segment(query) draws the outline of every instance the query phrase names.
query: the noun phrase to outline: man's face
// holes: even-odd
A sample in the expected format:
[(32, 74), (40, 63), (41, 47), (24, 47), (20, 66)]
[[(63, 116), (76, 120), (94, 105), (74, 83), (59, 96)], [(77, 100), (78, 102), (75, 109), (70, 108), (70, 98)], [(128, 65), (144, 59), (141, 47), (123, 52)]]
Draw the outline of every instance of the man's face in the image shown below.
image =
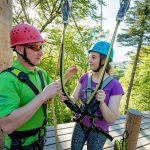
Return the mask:
[(27, 57), (30, 61), (32, 63), (35, 65), (38, 65), (40, 62), (41, 58), (43, 54), (42, 49), (42, 43), (33, 43), (25, 45), (24, 44), (24, 49), (25, 47)]

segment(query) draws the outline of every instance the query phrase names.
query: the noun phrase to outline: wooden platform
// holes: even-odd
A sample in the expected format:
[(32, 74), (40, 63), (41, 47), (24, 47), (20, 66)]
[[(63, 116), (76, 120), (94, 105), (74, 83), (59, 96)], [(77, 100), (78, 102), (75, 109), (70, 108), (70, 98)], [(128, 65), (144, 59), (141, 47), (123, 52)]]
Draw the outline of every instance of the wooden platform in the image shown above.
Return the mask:
[[(143, 113), (143, 117), (141, 125), (140, 130), (139, 138), (138, 139), (137, 150), (150, 150), (150, 111), (146, 111), (148, 112), (141, 112)], [(57, 125), (57, 130), (58, 134), (59, 144), (60, 150), (70, 150), (71, 140), (72, 136), (73, 128), (75, 124), (74, 122), (70, 123), (62, 124)], [(125, 120), (125, 116), (119, 116), (117, 120), (110, 128), (110, 134), (116, 139), (120, 139), (124, 131)], [(54, 132), (54, 128), (53, 126), (49, 126), (47, 130), (47, 141), (44, 150), (56, 150), (56, 146)], [(104, 148), (106, 150), (113, 150), (113, 143), (108, 140), (106, 141)], [(87, 150), (86, 145), (85, 145), (83, 149), (83, 150)]]

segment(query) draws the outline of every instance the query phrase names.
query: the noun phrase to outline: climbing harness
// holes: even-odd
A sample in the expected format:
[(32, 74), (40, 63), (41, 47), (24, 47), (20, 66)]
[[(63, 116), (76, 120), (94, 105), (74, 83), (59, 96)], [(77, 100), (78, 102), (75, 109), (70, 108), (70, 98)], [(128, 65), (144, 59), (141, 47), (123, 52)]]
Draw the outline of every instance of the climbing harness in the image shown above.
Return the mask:
[[(112, 141), (113, 139), (113, 137), (106, 132), (105, 132), (101, 129), (97, 127), (94, 123), (95, 119), (98, 120), (102, 120), (103, 118), (102, 114), (95, 114), (91, 112), (90, 113), (88, 112), (89, 115), (87, 116), (90, 118), (90, 122), (91, 126), (89, 127), (88, 127), (83, 123), (83, 119), (85, 118), (81, 118), (80, 115), (81, 114), (76, 114), (76, 116), (75, 121), (80, 124), (80, 125), (82, 129), (87, 135), (92, 131), (96, 131), (101, 133), (106, 136), (106, 137)], [(92, 76), (89, 72), (88, 76), (87, 87), (84, 91), (85, 91), (85, 97), (83, 98), (88, 99), (88, 97), (90, 97), (93, 91), (92, 86)], [(114, 78), (110, 76), (108, 77), (103, 81), (102, 88), (103, 90), (113, 79)], [(95, 107), (97, 108), (93, 108), (90, 110), (96, 110), (99, 108)], [(85, 107), (86, 103), (87, 102), (84, 102), (83, 107)]]
[[(41, 141), (41, 136), (40, 138), (41, 132), (43, 129), (45, 134), (46, 132), (47, 116), (46, 109), (47, 111), (47, 107), (46, 104), (43, 104), (44, 110), (45, 119), (44, 119), (42, 127), (40, 128), (33, 129), (25, 131), (15, 131), (12, 133), (7, 135), (12, 139), (12, 142), (10, 150), (20, 150), (21, 148), (22, 142), (21, 144), (21, 139), (25, 139), (31, 136), (33, 136), (37, 134), (38, 134), (38, 141), (35, 142), (40, 146), (38, 147), (42, 146)], [(35, 95), (39, 94), (39, 91), (29, 78), (29, 76), (25, 73), (21, 71), (20, 70), (13, 67), (11, 67), (7, 69), (2, 72), (9, 72), (17, 78), (19, 78), (17, 79), (23, 83), (27, 84), (30, 88), (35, 94)], [(41, 86), (43, 90), (45, 86), (45, 84), (44, 80), (41, 70), (38, 70), (38, 74), (41, 82)]]

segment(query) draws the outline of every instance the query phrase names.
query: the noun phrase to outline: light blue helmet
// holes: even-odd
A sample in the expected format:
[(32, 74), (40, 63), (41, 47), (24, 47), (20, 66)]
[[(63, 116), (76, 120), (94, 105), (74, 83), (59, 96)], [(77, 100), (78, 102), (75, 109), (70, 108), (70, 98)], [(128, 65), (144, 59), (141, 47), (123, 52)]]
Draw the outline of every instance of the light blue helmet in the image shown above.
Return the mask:
[[(104, 55), (107, 56), (109, 49), (110, 45), (111, 44), (105, 41), (99, 41), (95, 43), (94, 43), (88, 51), (88, 53), (92, 52), (96, 52)], [(110, 59), (112, 62), (113, 58), (114, 50), (112, 49), (110, 56)]]

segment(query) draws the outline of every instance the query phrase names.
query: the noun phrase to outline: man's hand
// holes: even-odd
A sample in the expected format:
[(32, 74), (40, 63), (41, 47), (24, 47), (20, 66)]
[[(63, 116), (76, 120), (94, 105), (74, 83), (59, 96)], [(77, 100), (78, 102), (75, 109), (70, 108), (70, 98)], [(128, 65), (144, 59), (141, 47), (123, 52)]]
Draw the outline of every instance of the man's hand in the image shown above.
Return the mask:
[(53, 97), (58, 94), (58, 93), (60, 90), (60, 82), (58, 81), (56, 81), (46, 86), (43, 90), (41, 94), (41, 100), (45, 101), (44, 102), (49, 99)]
[(60, 95), (60, 101), (63, 102), (67, 100), (67, 97), (63, 94), (65, 93), (61, 92), (60, 93), (59, 97)]

